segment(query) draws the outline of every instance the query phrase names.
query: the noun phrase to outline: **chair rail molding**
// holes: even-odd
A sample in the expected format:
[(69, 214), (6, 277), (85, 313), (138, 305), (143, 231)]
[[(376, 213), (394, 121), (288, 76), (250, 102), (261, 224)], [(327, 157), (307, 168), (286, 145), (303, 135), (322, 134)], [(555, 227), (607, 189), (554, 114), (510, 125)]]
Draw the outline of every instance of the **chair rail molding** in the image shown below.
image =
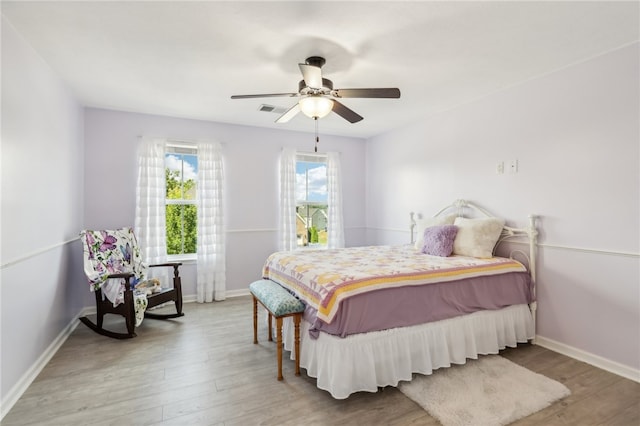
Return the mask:
[(0, 265), (0, 270), (1, 270), (40, 255), (47, 252), (75, 241), (79, 240), (79, 237), (74, 237), (74, 238), (58, 243), (47, 246), (11, 260)]

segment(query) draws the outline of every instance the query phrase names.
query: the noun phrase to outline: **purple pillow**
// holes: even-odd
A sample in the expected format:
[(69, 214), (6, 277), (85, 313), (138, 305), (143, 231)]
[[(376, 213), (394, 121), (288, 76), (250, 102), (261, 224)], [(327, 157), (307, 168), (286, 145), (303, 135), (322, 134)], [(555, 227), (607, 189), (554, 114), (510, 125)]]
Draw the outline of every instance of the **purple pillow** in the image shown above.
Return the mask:
[(426, 228), (424, 232), (424, 239), (423, 246), (421, 251), (422, 253), (435, 256), (446, 257), (450, 256), (453, 251), (454, 242), (458, 229), (456, 225), (440, 225)]

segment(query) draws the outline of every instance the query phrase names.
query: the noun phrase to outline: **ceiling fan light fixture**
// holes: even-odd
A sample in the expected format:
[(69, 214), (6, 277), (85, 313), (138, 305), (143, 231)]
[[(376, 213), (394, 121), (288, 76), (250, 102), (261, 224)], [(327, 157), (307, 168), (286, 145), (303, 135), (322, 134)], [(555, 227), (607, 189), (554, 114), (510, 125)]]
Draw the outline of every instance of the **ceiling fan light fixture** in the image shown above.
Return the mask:
[(307, 116), (311, 118), (322, 118), (329, 114), (332, 110), (333, 106), (333, 100), (324, 96), (318, 95), (311, 95), (301, 98), (299, 101), (299, 105), (302, 112)]
[(296, 97), (300, 100), (277, 119), (275, 123), (286, 123), (301, 111), (307, 116), (315, 120), (324, 117), (332, 112), (351, 123), (357, 123), (364, 118), (337, 100), (347, 98), (400, 98), (400, 90), (396, 88), (361, 88), (333, 89), (333, 82), (323, 77), (321, 68), (325, 63), (324, 57), (308, 57), (304, 64), (298, 64), (303, 78), (298, 84), (298, 93), (275, 93), (244, 95), (232, 95), (231, 99), (243, 99), (269, 97)]

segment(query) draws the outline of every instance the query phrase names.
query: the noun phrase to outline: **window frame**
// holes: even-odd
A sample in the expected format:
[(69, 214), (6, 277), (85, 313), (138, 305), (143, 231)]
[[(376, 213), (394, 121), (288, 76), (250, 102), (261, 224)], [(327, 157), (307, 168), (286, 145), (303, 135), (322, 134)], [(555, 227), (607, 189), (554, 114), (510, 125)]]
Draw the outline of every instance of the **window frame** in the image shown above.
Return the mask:
[[(165, 162), (167, 155), (175, 154), (182, 155), (193, 155), (198, 159), (198, 152), (196, 144), (179, 141), (168, 141), (165, 147)], [(166, 197), (166, 187), (165, 189), (165, 197), (164, 201), (166, 213), (167, 206), (172, 205), (194, 205), (196, 208), (196, 214), (197, 216), (198, 202), (198, 194), (197, 189), (193, 199), (187, 199), (183, 198), (177, 199), (170, 199)], [(196, 252), (192, 253), (170, 254), (167, 253), (167, 259), (170, 261), (195, 262), (197, 259), (197, 242), (196, 244)], [(167, 235), (166, 224), (165, 227), (165, 239), (167, 239)], [(184, 176), (184, 163), (181, 176)], [(197, 238), (197, 223), (196, 225), (196, 240)], [(196, 180), (196, 189), (198, 183)]]
[[(297, 173), (298, 163), (304, 162), (309, 163), (324, 164), (326, 170), (327, 166), (327, 155), (325, 154), (300, 152), (296, 152), (296, 175)], [(328, 188), (326, 189), (325, 194), (327, 198), (326, 202), (311, 201), (308, 199), (309, 193), (308, 188), (306, 188), (306, 200), (298, 200), (296, 196), (296, 216), (298, 216), (297, 207), (300, 206), (306, 206), (308, 211), (308, 207), (311, 205), (320, 205), (325, 207), (326, 211), (325, 216), (327, 216), (329, 207), (328, 200)], [(314, 249), (328, 249), (328, 241), (323, 244), (318, 243), (313, 246), (308, 240), (306, 245), (297, 242), (297, 250)], [(298, 241), (297, 236), (297, 224), (296, 227), (296, 241)], [(308, 223), (305, 228), (308, 233)], [(328, 181), (328, 172), (326, 177)], [(309, 219), (306, 215), (304, 218)]]

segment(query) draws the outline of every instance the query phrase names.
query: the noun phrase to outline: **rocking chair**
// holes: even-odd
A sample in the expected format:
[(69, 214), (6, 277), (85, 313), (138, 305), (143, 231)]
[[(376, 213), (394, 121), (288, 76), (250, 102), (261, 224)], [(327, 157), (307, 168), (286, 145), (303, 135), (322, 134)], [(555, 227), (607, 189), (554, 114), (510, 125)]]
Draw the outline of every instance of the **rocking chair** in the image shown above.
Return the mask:
[[(119, 339), (136, 337), (135, 327), (140, 325), (143, 318), (160, 319), (169, 319), (183, 316), (182, 309), (182, 299), (181, 280), (178, 269), (181, 263), (177, 262), (166, 263), (148, 266), (144, 263), (133, 231), (130, 227), (114, 230), (105, 230), (99, 231), (83, 230), (80, 235), (84, 250), (84, 270), (96, 300), (96, 324), (87, 317), (81, 317), (80, 321), (94, 331), (104, 336)], [(147, 280), (147, 267), (173, 267), (173, 288), (162, 288), (157, 279)], [(125, 317), (127, 333), (111, 331), (103, 328), (104, 314), (116, 314)], [(175, 302), (176, 314), (159, 314), (148, 312), (146, 310), (168, 302)]]

